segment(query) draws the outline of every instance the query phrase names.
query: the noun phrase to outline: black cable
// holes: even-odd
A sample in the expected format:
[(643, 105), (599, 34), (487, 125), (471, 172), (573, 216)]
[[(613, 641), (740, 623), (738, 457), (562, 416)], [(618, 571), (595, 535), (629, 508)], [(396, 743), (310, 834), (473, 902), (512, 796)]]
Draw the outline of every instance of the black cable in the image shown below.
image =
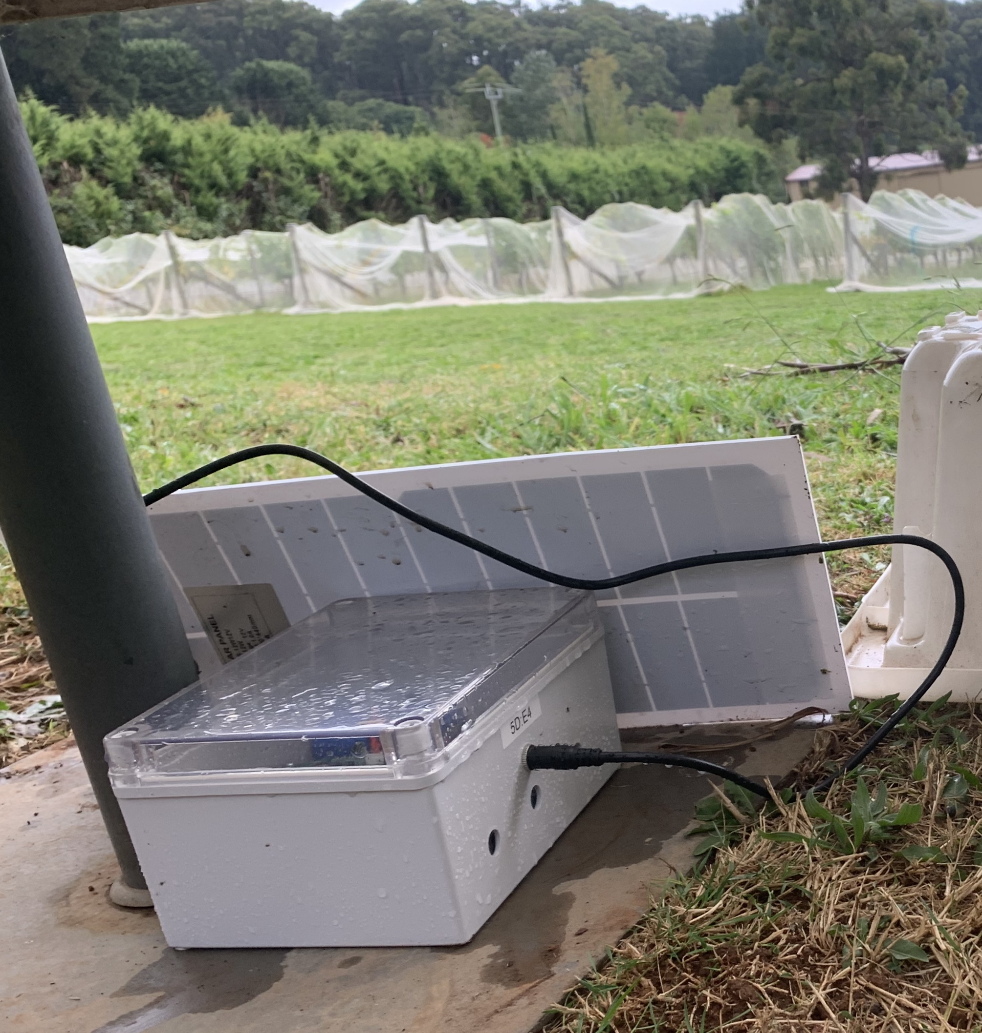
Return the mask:
[(601, 766), (613, 763), (650, 763), (694, 769), (723, 778), (769, 800), (772, 795), (767, 788), (732, 770), (712, 762), (674, 753), (645, 752), (641, 753), (611, 751), (560, 744), (552, 745), (533, 745), (526, 747), (524, 758), (528, 770), (572, 770), (580, 767)]
[[(954, 612), (950, 632), (938, 660), (918, 687), (846, 762), (840, 770), (814, 786), (816, 792), (824, 791), (841, 775), (857, 767), (902, 720), (940, 677), (958, 642), (964, 620), (965, 600), (963, 580), (951, 555), (937, 543), (920, 536), (901, 534), (874, 535), (829, 542), (821, 542), (702, 555), (656, 564), (623, 574), (599, 579), (579, 578), (558, 574), (511, 555), (440, 522), (410, 509), (328, 458), (302, 446), (286, 444), (266, 444), (243, 449), (191, 471), (143, 496), (147, 506), (208, 476), (251, 459), (273, 455), (294, 456), (318, 465), (376, 502), (405, 519), (512, 568), (553, 584), (578, 590), (597, 591), (616, 588), (675, 571), (725, 563), (795, 557), (876, 546), (903, 544), (923, 548), (937, 556), (947, 568), (954, 591)], [(674, 754), (613, 754), (609, 757), (633, 757), (636, 762), (648, 762), (648, 758), (664, 756), (672, 759), (649, 761), (709, 771), (770, 799), (770, 791), (727, 769), (698, 759)], [(613, 762), (589, 760), (578, 765)], [(557, 746), (557, 750), (583, 749)]]

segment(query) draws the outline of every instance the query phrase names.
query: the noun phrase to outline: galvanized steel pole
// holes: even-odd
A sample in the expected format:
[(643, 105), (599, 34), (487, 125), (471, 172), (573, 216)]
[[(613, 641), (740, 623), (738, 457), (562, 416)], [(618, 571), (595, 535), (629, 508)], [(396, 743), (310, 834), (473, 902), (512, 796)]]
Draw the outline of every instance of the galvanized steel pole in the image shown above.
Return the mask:
[(146, 885), (120, 811), (109, 785), (102, 736), (196, 679), (196, 670), (170, 590), (107, 388), (6, 68), (0, 55), (0, 525), (41, 637), (122, 871), (112, 895), (118, 903), (147, 904)]

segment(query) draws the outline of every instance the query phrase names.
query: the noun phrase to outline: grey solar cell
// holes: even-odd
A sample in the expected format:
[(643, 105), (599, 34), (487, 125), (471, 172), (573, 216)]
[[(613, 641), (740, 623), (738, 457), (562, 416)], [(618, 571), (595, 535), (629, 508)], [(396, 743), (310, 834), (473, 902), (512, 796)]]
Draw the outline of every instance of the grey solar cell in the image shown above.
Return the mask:
[[(599, 578), (665, 560), (708, 552), (815, 541), (819, 537), (799, 445), (792, 437), (529, 457), (379, 472), (365, 476), (377, 487), (419, 511), (550, 570)], [(712, 567), (682, 572), (599, 594), (617, 706), (622, 725), (783, 716), (811, 703), (834, 711), (846, 706), (849, 691), (826, 567), (815, 557)], [(520, 587), (539, 582), (401, 519), (331, 476), (181, 492), (153, 506), (151, 519), (202, 667), (217, 667), (218, 657), (202, 647), (203, 633), (184, 597), (185, 587), (271, 584), (290, 623), (342, 597)]]

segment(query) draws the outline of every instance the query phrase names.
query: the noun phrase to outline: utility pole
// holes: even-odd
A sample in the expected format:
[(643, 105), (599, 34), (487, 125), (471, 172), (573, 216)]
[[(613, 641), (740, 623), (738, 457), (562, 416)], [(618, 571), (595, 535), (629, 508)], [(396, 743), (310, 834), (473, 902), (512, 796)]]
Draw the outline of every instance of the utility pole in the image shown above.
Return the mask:
[(0, 54), (0, 526), (35, 621), (122, 872), (109, 894), (114, 902), (128, 906), (150, 906), (146, 883), (109, 781), (102, 740), (107, 733), (192, 682), (197, 674), (115, 413), (6, 67)]
[(468, 87), (466, 92), (474, 93), (481, 92), (490, 103), (496, 139), (499, 146), (503, 146), (504, 141), (498, 105), (506, 95), (521, 92), (519, 88), (503, 83), (492, 84), (488, 83), (482, 86)]

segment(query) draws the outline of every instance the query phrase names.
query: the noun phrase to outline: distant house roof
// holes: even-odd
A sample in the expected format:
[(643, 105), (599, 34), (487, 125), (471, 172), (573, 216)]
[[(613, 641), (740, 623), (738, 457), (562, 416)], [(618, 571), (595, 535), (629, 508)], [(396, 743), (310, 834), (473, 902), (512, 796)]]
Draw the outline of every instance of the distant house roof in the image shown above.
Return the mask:
[(804, 182), (806, 183), (818, 178), (822, 171), (822, 165), (818, 164), (807, 164), (799, 166), (785, 177), (785, 182)]
[[(871, 163), (874, 170), (879, 173), (893, 173), (943, 167), (943, 163), (936, 150), (920, 153), (900, 153), (873, 159)], [(785, 177), (785, 182), (795, 182), (808, 183), (818, 178), (822, 171), (822, 164), (805, 164), (795, 169)], [(968, 148), (968, 163), (982, 162), (982, 147), (973, 147)]]

